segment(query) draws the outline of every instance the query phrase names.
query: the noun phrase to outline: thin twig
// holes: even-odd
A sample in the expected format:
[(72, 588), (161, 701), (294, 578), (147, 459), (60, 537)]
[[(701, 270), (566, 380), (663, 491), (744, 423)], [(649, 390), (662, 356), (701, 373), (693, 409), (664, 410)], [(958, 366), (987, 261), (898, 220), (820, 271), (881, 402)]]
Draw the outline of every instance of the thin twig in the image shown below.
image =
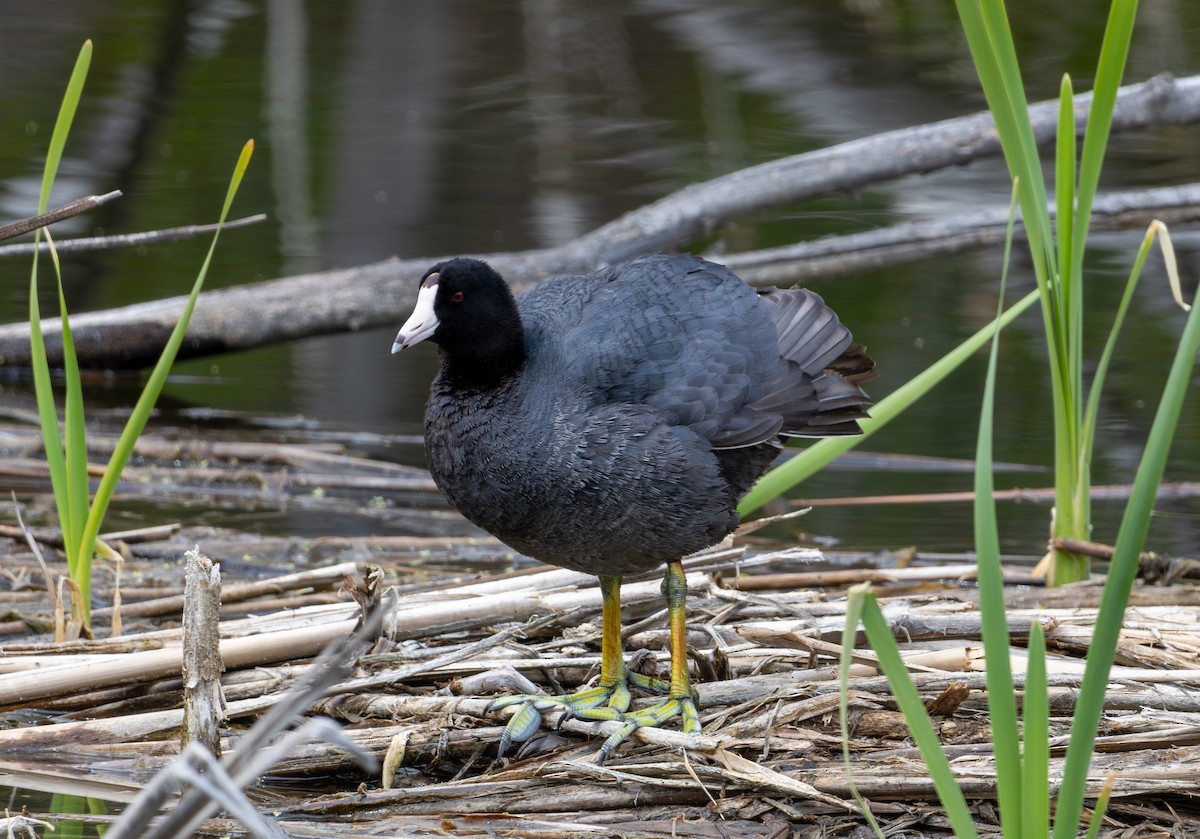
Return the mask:
[[(12, 238), (75, 216), (122, 196), (121, 190), (116, 190), (97, 196), (89, 196), (81, 198), (42, 214), (0, 226), (0, 240)], [(4, 252), (7, 248), (0, 248), (0, 253)], [(43, 244), (42, 248), (47, 248), (47, 244)]]
[[(60, 253), (92, 252), (121, 249), (179, 241), (213, 233), (218, 228), (215, 224), (185, 226), (131, 234), (55, 240), (55, 249)], [(29, 243), (0, 246), (0, 257), (20, 257), (32, 255), (35, 249), (44, 252), (48, 250), (48, 242), (37, 245)], [(223, 229), (239, 228), (266, 221), (267, 215), (261, 213), (225, 222)], [(1, 234), (5, 228), (0, 228)]]

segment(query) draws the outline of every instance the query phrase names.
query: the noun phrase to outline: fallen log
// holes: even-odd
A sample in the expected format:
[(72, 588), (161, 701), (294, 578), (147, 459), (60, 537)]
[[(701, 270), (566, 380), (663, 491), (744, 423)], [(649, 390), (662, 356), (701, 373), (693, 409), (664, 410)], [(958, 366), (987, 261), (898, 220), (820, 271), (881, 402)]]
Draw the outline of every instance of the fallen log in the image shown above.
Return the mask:
[[(588, 270), (643, 253), (678, 248), (736, 219), (825, 194), (853, 190), (877, 182), (964, 164), (1000, 153), (990, 113), (982, 113), (885, 133), (751, 167), (687, 187), (625, 215), (565, 245), (516, 253), (480, 254), (520, 289), (553, 274)], [(416, 281), (438, 257), (389, 260), (355, 268), (308, 274), (206, 292), (200, 298), (178, 357), (195, 357), (336, 332), (353, 331), (399, 323), (413, 304)], [(75, 316), (71, 325), (80, 364), (84, 368), (137, 369), (155, 361), (182, 311), (183, 296)], [(1164, 74), (1120, 90), (1114, 114), (1113, 132), (1200, 121), (1200, 75), (1178, 80)], [(0, 367), (21, 369), (29, 367), (29, 325), (20, 323), (0, 326)], [(1058, 110), (1057, 99), (1032, 105), (1030, 111), (1036, 138), (1043, 146), (1054, 140)], [(61, 331), (57, 320), (47, 320), (43, 326), (51, 366), (61, 365)], [(1075, 96), (1076, 133), (1082, 134), (1091, 94)]]

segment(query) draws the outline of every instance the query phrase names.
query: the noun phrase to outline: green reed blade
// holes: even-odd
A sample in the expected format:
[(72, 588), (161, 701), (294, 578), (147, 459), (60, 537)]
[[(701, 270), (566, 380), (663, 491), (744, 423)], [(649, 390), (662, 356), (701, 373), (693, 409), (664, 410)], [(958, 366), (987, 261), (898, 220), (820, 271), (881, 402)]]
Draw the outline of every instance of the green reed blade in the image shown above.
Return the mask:
[[(988, 705), (997, 778), (997, 789), (1002, 829), (1008, 839), (1021, 839), (1022, 794), (1020, 745), (1015, 696), (1011, 690), (1012, 678), (1009, 647), (1010, 641), (1006, 615), (996, 508), (994, 498), (993, 457), (995, 384), (998, 360), (1000, 329), (994, 329), (992, 336), (981, 409), (975, 461), (973, 510), (982, 639), (985, 653)], [(998, 323), (1003, 313), (1003, 301), (1011, 255), (1019, 182), (1014, 181), (1007, 228), (996, 317)]]
[[(29, 310), (31, 334), (31, 363), (42, 436), (55, 499), (56, 508), (66, 547), (69, 574), (75, 574), (75, 553), (71, 548), (77, 541), (82, 528), (83, 519), (77, 500), (72, 504), (72, 479), (69, 473), (45, 347), (38, 296), (38, 252), (35, 247), (31, 268)], [(82, 46), (67, 85), (48, 147), (39, 196), (38, 213), (44, 213), (49, 205), (54, 182), (61, 162), (67, 138), (81, 98), (92, 55), (92, 44), (89, 39)], [(38, 230), (35, 234), (35, 245), (40, 243), (43, 233), (49, 237), (48, 231)]]
[(873, 593), (867, 592), (864, 597), (862, 621), (870, 643), (876, 654), (889, 685), (923, 759), (956, 836), (962, 839), (978, 836), (964, 796), (957, 783), (922, 700), (907, 671), (892, 633)]
[(1045, 638), (1041, 624), (1036, 620), (1032, 623), (1028, 643), (1028, 660), (1022, 711), (1022, 833), (1024, 837), (1047, 837), (1050, 827), (1049, 804), (1049, 706), (1047, 682)]
[[(61, 263), (49, 229), (45, 231), (55, 275), (62, 331), (65, 395), (65, 409), (64, 414), (66, 483), (68, 519), (62, 523), (65, 551), (68, 556), (78, 557), (80, 541), (88, 512), (89, 486), (87, 451), (81, 377), (76, 356), (62, 281)], [(90, 582), (86, 574), (82, 579), (77, 576), (72, 577), (82, 590), (81, 600), (85, 603), (90, 602)]]
[(853, 778), (852, 763), (850, 754), (849, 713), (849, 678), (864, 601), (870, 583), (851, 587), (848, 592), (839, 663), (839, 723), (844, 767), (849, 788), (871, 830), (878, 839), (886, 838), (866, 801), (858, 790)]
[(1089, 112), (1080, 158), (1072, 264), (1081, 272), (1092, 204), (1096, 192), (1111, 129), (1113, 111), (1126, 64), (1138, 5), (1137, 0), (1112, 0), (1097, 66), (1091, 106)]
[(1144, 545), (1162, 476), (1200, 345), (1200, 295), (1198, 290), (1171, 367), (1122, 520), (1104, 589), (1074, 716), (1054, 826), (1054, 839), (1074, 838), (1081, 816), (1087, 777), (1104, 703), (1106, 688), (1129, 595), (1137, 573), (1140, 553)]
[(246, 143), (238, 159), (211, 244), (180, 318), (149, 377), (112, 454), (98, 488), (84, 529), (83, 542), (88, 553), (88, 560), (102, 521), (121, 473), (131, 455), (137, 439), (149, 418), (155, 403), (165, 384), (171, 367), (181, 345), (191, 316), (208, 271), (225, 221), (252, 154), (254, 146), (252, 139)]

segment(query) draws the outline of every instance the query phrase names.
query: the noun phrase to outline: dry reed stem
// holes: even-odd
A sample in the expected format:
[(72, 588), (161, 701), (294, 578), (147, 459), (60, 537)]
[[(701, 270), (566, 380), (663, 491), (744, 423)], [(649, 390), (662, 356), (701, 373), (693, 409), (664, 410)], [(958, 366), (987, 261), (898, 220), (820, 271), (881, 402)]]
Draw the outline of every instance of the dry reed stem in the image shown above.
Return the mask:
[(182, 742), (185, 747), (190, 743), (198, 743), (218, 759), (221, 755), (219, 724), (225, 717), (225, 702), (220, 678), (223, 668), (220, 651), (219, 620), (221, 593), (220, 568), (194, 548), (185, 555), (185, 601), (181, 630), (184, 721)]
[[(571, 688), (595, 674), (599, 594), (593, 577), (545, 568), (408, 590), (385, 622), (393, 642), (361, 660), (357, 675), (335, 686), (311, 711), (343, 720), (353, 741), (382, 758), (391, 748), (395, 771), (426, 779), (414, 787), (308, 797), (300, 804), (270, 803), (295, 825), (362, 812), (399, 834), (439, 817), (470, 835), (472, 820), (524, 834), (521, 825), (579, 824), (599, 834), (621, 813), (629, 835), (667, 835), (655, 826), (664, 813), (688, 813), (697, 828), (716, 815), (756, 836), (776, 819), (833, 829), (856, 821), (840, 762), (834, 665), (845, 607), (839, 590), (768, 590), (758, 580), (731, 590), (721, 583), (734, 556), (722, 553), (716, 576), (689, 571), (689, 637), (705, 732), (688, 736), (671, 729), (640, 729), (603, 770), (590, 762), (602, 736), (617, 724), (567, 720), (555, 736), (559, 714), (547, 713), (543, 751), (504, 767), (487, 766), (505, 714), (487, 715), (488, 696), (450, 694), (454, 686), (499, 684), (519, 674), (548, 689)], [(1123, 635), (1090, 785), (1097, 792), (1109, 772), (1117, 771), (1116, 803), (1146, 808), (1146, 819), (1166, 825), (1170, 818), (1155, 800), (1192, 789), (1200, 754), (1200, 602), (1191, 590), (1137, 588)], [(969, 797), (994, 794), (977, 610), (961, 567), (887, 571), (879, 589), (882, 604)], [(52, 695), (86, 713), (86, 698), (179, 674), (179, 630), (167, 629), (57, 646), (38, 642), (1, 646), (0, 705), (46, 703)], [(145, 738), (178, 729), (184, 718), (178, 707), (77, 722), (0, 730), (0, 767), (47, 786), (102, 764), (116, 786), (127, 785), (129, 767), (151, 770), (169, 760), (174, 748)], [(224, 683), (242, 698), (230, 702), (230, 716), (252, 719), (277, 701), (302, 667), (291, 667), (352, 628), (357, 606), (337, 603), (221, 623)], [(850, 683), (855, 780), (878, 816), (899, 826), (915, 812), (936, 814), (932, 788), (870, 653), (862, 648)], [(1018, 645), (1035, 620), (1044, 625), (1048, 644), (1053, 774), (1061, 771), (1062, 754), (1100, 589), (1084, 585), (1069, 592), (1015, 592), (1009, 622)], [(299, 747), (274, 771), (283, 776), (350, 772), (351, 759), (323, 744)], [(629, 648), (648, 652), (642, 667), (664, 671), (662, 618), (627, 635)], [(658, 612), (658, 582), (653, 580), (626, 586), (627, 625)], [(325, 573), (256, 583), (258, 592), (331, 578)], [(1024, 688), (1024, 649), (1013, 646), (1014, 691)], [(328, 837), (356, 836), (353, 823), (322, 821)], [(279, 673), (237, 670), (275, 662)], [(237, 753), (237, 740), (226, 735), (222, 747)], [(1020, 605), (1023, 598), (1045, 601), (1039, 608)]]

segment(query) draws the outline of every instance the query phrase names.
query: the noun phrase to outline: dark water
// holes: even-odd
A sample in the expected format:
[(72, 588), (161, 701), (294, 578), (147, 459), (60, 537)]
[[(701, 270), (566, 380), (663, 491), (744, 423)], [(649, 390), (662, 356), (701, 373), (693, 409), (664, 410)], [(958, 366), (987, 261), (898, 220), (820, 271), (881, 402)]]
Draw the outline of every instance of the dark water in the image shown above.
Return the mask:
[[(59, 228), (58, 235), (132, 231), (214, 220), (239, 148), (251, 136), (259, 147), (234, 213), (267, 212), (268, 223), (224, 235), (209, 282), (216, 287), (388, 258), (557, 245), (679, 187), (749, 165), (873, 133), (977, 111), (983, 103), (950, 4), (663, 0), (599, 3), (580, 0), (362, 0), (348, 3), (244, 2), (78, 2), (56, 2), (54, 15), (2, 14), (0, 49), (0, 219), (32, 213), (48, 135), (71, 64), (85, 36), (96, 42), (92, 73), (55, 195), (58, 200), (120, 188), (127, 197)], [(257, 415), (301, 415), (325, 427), (415, 436), (433, 363), (430, 347), (392, 358), (390, 330), (317, 339), (179, 365), (164, 400), (164, 422), (183, 422), (172, 410), (199, 407)], [(872, 393), (882, 397), (987, 321), (994, 312), (999, 249), (821, 283), (817, 287), (870, 347), (883, 372)], [(736, 225), (698, 246), (735, 251), (1007, 204), (1009, 187), (999, 162), (988, 162), (815, 200)], [(1144, 282), (1105, 395), (1095, 474), (1100, 482), (1130, 481), (1182, 317), (1156, 273)], [(69, 303), (79, 312), (184, 293), (207, 247), (200, 241), (71, 258), (66, 267)], [(1050, 402), (1038, 315), (1029, 315), (1006, 335), (1000, 370), (997, 457), (1043, 467), (1050, 459)], [(1108, 6), (1095, 0), (1070, 4), (1060, 13), (1026, 0), (1010, 4), (1033, 99), (1054, 95), (1064, 69), (1086, 90)], [(969, 509), (943, 506), (822, 509), (804, 525), (848, 548), (966, 549), (970, 546)], [(983, 360), (981, 356), (867, 445), (872, 452), (963, 458), (973, 454)], [(1200, 170), (1196, 129), (1138, 132), (1115, 139), (1104, 183), (1116, 187), (1180, 184)], [(1127, 80), (1200, 71), (1200, 6), (1144, 4)], [(891, 470), (831, 471), (800, 489), (803, 495), (866, 495), (970, 488), (969, 474)], [(1095, 357), (1140, 232), (1096, 239), (1089, 316)], [(1027, 504), (1004, 509), (1006, 548), (1032, 554), (1044, 539), (1048, 509)], [(1152, 536), (1160, 549), (1195, 554), (1198, 510), (1185, 504), (1165, 508)], [(1189, 401), (1168, 479), (1195, 479), (1200, 460), (1197, 399)], [(0, 319), (23, 319), (29, 267), (25, 259), (1, 259)], [(90, 389), (96, 404), (128, 405), (131, 390), (114, 383)], [(1050, 475), (1026, 471), (1000, 477), (1004, 486), (1045, 486)], [(1188, 275), (1194, 274), (1194, 233), (1179, 230), (1177, 244)], [(419, 463), (419, 448), (397, 444), (386, 455)], [(1101, 508), (1096, 536), (1111, 540), (1113, 515)], [(1019, 263), (1013, 281), (1018, 288), (1031, 282)]]

